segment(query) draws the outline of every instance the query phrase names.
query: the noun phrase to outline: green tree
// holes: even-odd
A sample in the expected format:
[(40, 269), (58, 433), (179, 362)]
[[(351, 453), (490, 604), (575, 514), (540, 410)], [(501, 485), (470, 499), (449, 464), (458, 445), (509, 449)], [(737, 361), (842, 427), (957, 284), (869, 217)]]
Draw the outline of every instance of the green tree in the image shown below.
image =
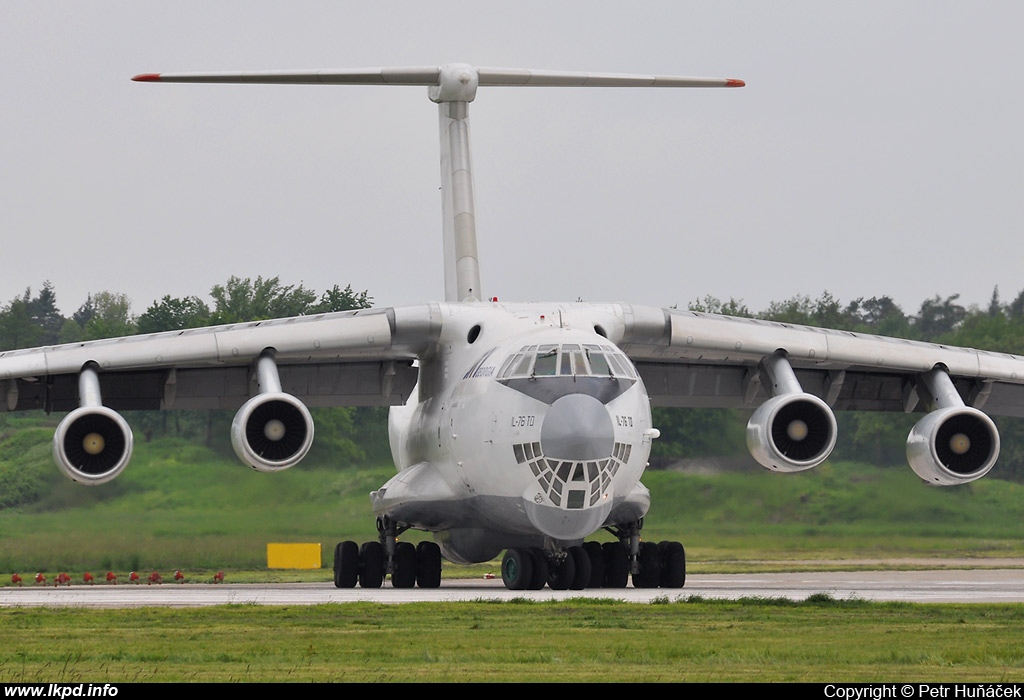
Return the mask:
[(92, 315), (83, 327), (83, 340), (91, 340), (132, 335), (136, 331), (135, 320), (131, 313), (131, 302), (125, 294), (102, 291), (91, 295)]
[(198, 297), (172, 298), (168, 295), (163, 297), (161, 301), (155, 302), (137, 319), (137, 333), (144, 334), (201, 327), (209, 325), (211, 316), (209, 306)]
[(661, 461), (698, 457), (721, 456), (741, 454), (745, 448), (745, 427), (747, 419), (741, 411), (729, 409), (684, 409), (659, 407), (652, 410), (653, 426), (660, 430), (660, 437), (652, 443), (652, 458)]
[(50, 345), (57, 343), (65, 320), (56, 306), (56, 295), (50, 282), (45, 280), (39, 292), (29, 303), (28, 307), (30, 316), (41, 331), (40, 343)]
[(210, 292), (215, 305), (210, 319), (213, 325), (298, 316), (307, 314), (317, 299), (317, 294), (301, 285), (282, 285), (278, 277), (266, 279), (258, 276), (255, 281), (249, 278), (243, 279), (233, 276), (223, 285), (215, 285)]
[(922, 303), (918, 316), (915, 318), (913, 328), (920, 339), (927, 340), (933, 340), (953, 331), (962, 323), (967, 314), (967, 310), (961, 305), (955, 303), (960, 296), (958, 293), (943, 300), (938, 295)]
[(355, 409), (351, 407), (333, 407), (331, 408), (319, 408), (311, 410), (315, 428), (315, 438), (308, 457), (311, 463), (323, 466), (345, 467), (364, 462), (366, 455), (357, 441), (359, 437), (356, 432), (354, 418)]
[(371, 308), (372, 299), (366, 290), (359, 293), (353, 291), (350, 284), (342, 291), (338, 285), (334, 285), (331, 289), (322, 294), (318, 303), (306, 312), (310, 314), (336, 312), (357, 309)]
[(688, 310), (698, 312), (748, 318), (754, 316), (743, 302), (732, 297), (728, 302), (724, 302), (710, 295), (706, 295), (703, 299), (692, 302), (688, 305)]
[(906, 440), (915, 422), (922, 417), (918, 414), (894, 414), (882, 412), (843, 412), (837, 415), (839, 433), (846, 438), (837, 444), (835, 456), (847, 459), (863, 461), (880, 466), (904, 466), (906, 462)]
[(888, 336), (905, 338), (910, 336), (910, 320), (896, 303), (888, 296), (865, 298), (861, 297), (849, 303), (844, 313), (852, 323), (851, 330)]
[(37, 346), (42, 342), (43, 332), (32, 317), (31, 308), (30, 289), (26, 289), (23, 295), (11, 300), (0, 313), (0, 348), (7, 350)]

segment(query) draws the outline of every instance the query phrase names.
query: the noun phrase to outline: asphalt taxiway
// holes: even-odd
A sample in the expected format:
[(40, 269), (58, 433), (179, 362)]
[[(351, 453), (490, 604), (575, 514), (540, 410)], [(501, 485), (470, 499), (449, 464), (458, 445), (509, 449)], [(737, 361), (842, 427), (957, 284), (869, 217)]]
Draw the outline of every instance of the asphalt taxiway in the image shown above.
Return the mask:
[(826, 594), (834, 598), (878, 601), (986, 603), (1024, 603), (1024, 568), (941, 570), (776, 573), (766, 574), (690, 574), (683, 589), (588, 589), (580, 591), (508, 591), (499, 579), (443, 579), (441, 589), (395, 589), (387, 582), (380, 589), (337, 589), (330, 583), (248, 584), (173, 584), (34, 586), (0, 588), (0, 607), (89, 607), (93, 608), (160, 607), (194, 607), (231, 604), (264, 605), (307, 605), (356, 602), (393, 604), (430, 601), (510, 600), (514, 599), (555, 600), (573, 598), (600, 598), (645, 603), (660, 599), (675, 600), (695, 597), (735, 599), (744, 597), (785, 598), (799, 601), (816, 594)]

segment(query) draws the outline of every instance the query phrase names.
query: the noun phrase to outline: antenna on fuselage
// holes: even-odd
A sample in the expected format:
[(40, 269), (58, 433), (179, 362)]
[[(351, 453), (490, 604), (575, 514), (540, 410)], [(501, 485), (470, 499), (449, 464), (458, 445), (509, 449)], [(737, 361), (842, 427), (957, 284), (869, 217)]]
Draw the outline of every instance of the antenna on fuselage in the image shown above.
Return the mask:
[(446, 301), (453, 302), (479, 301), (483, 298), (481, 290), (475, 218), (475, 205), (469, 141), (468, 104), (474, 100), (478, 86), (624, 87), (743, 87), (744, 81), (732, 79), (548, 71), (519, 69), (474, 67), (467, 64), (455, 63), (439, 66), (297, 71), (270, 71), (215, 73), (153, 73), (136, 75), (131, 80), (145, 82), (405, 85), (427, 85), (430, 99), (439, 105), (439, 114)]

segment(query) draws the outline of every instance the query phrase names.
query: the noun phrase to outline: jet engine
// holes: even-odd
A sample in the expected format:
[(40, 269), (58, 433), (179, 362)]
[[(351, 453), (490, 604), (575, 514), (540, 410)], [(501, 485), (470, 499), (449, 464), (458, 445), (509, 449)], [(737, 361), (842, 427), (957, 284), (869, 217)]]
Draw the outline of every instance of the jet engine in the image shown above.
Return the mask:
[(118, 476), (129, 462), (133, 447), (133, 434), (127, 423), (120, 414), (104, 406), (82, 406), (68, 414), (59, 424), (54, 436), (53, 447), (55, 461), (64, 473), (75, 482), (88, 485), (103, 484)]
[(758, 463), (773, 471), (796, 472), (812, 468), (822, 463), (829, 455), (836, 444), (837, 426), (833, 412), (825, 402), (816, 396), (805, 393), (790, 393), (773, 397), (760, 406), (750, 418), (747, 428), (747, 442), (750, 453)]
[(294, 466), (307, 454), (312, 444), (314, 429), (312, 418), (306, 406), (296, 398), (286, 393), (272, 392), (257, 395), (245, 403), (235, 415), (231, 429), (231, 440), (236, 454), (242, 462), (261, 472), (276, 472)]
[(997, 460), (1000, 448), (1000, 438), (994, 422), (986, 415), (977, 409), (966, 406), (935, 409), (919, 421), (912, 430), (907, 441), (907, 459), (915, 473), (929, 484), (947, 486), (965, 484), (980, 478), (989, 472)]

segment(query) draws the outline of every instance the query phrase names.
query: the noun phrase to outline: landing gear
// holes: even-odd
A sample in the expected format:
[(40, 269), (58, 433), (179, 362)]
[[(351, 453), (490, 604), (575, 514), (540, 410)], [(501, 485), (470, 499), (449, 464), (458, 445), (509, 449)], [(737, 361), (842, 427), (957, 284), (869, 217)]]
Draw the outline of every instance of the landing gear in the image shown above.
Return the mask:
[(629, 554), (625, 546), (620, 541), (603, 543), (602, 550), (605, 567), (605, 578), (603, 586), (607, 588), (625, 588), (628, 582), (630, 570), (630, 563)]
[(422, 588), (440, 588), (442, 561), (439, 547), (436, 543), (425, 541), (418, 544), (416, 550), (416, 583)]
[(625, 587), (625, 574), (621, 568), (623, 564), (621, 552), (626, 554), (625, 568), (632, 579), (634, 588), (682, 588), (685, 583), (686, 568), (685, 551), (681, 543), (673, 541), (662, 541), (657, 543), (641, 541), (640, 534), (643, 527), (643, 518), (637, 521), (605, 529), (615, 535), (620, 540), (616, 543), (606, 543), (605, 548), (610, 544), (620, 546), (608, 548), (616, 552), (610, 555), (606, 549), (606, 566), (613, 561), (616, 568), (613, 575), (611, 569), (606, 569), (606, 587), (612, 587), (610, 581), (614, 578), (615, 587)]
[(358, 545), (352, 541), (345, 541), (336, 544), (334, 555), (334, 583), (337, 588), (353, 588), (356, 584), (360, 565)]
[(553, 557), (553, 561), (549, 561), (549, 566), (548, 585), (553, 590), (565, 590), (570, 588), (575, 580), (576, 571), (575, 564), (575, 560), (567, 550), (558, 557)]
[(386, 562), (384, 549), (380, 542), (365, 542), (360, 549), (360, 557), (362, 565), (359, 575), (359, 584), (361, 588), (381, 588), (385, 575), (385, 566)]
[(350, 540), (336, 544), (334, 555), (334, 583), (337, 588), (353, 588), (358, 583), (361, 588), (380, 588), (389, 574), (394, 588), (411, 588), (417, 585), (423, 588), (436, 588), (440, 586), (442, 562), (439, 546), (433, 542), (422, 542), (417, 545), (407, 542), (398, 542), (397, 537), (408, 528), (399, 526), (385, 517), (377, 521), (379, 541), (366, 542), (360, 546)]
[(607, 528), (618, 540), (602, 543), (590, 541), (580, 546), (561, 548), (550, 544), (546, 547), (514, 548), (507, 550), (502, 562), (502, 579), (509, 590), (540, 589), (546, 584), (553, 590), (581, 590), (587, 588), (625, 588), (631, 579), (635, 588), (651, 588), (676, 589), (684, 587), (686, 572), (685, 552), (682, 544), (674, 541), (645, 542), (639, 537), (644, 521), (638, 521)]
[(588, 541), (583, 544), (583, 549), (586, 553), (591, 565), (590, 574), (590, 578), (586, 585), (588, 587), (603, 587), (605, 579), (605, 560), (601, 543), (593, 541)]
[(517, 548), (509, 548), (503, 557), (501, 569), (503, 583), (508, 590), (526, 590), (529, 586), (533, 576), (533, 563), (531, 554), (528, 550)]
[(398, 542), (395, 546), (394, 557), (392, 563), (392, 585), (396, 588), (413, 588), (416, 581), (416, 547), (410, 542)]
[(665, 588), (681, 588), (685, 585), (686, 569), (685, 552), (682, 543), (670, 541), (663, 541), (658, 543), (658, 552), (661, 562), (661, 576), (660, 587)]

